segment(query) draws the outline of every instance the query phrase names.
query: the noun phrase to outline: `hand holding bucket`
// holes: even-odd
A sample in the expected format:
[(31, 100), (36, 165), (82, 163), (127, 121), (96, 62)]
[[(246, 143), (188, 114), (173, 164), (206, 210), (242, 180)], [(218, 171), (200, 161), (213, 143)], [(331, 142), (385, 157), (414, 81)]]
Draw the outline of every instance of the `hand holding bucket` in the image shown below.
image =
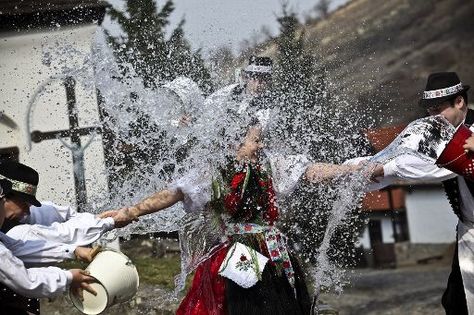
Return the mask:
[(439, 167), (443, 167), (467, 178), (474, 181), (474, 154), (468, 150), (463, 149), (466, 141), (473, 133), (466, 125), (461, 125), (457, 130), (440, 155), (436, 162)]
[(112, 305), (130, 300), (136, 293), (138, 289), (139, 281), (138, 273), (135, 267), (129, 258), (120, 252), (108, 249), (105, 249), (97, 254), (93, 260), (86, 269), (93, 278), (98, 281), (89, 285), (98, 293), (95, 296), (88, 292), (83, 292), (83, 300), (70, 292), (70, 297), (75, 307), (85, 314), (98, 314), (104, 311), (108, 307)]

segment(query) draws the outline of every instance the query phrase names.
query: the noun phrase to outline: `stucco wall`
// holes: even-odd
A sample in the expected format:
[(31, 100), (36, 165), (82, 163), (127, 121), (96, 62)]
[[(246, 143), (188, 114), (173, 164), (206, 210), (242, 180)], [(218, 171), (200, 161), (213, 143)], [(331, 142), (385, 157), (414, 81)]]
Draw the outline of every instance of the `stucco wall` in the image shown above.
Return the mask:
[[(0, 124), (0, 148), (15, 146), (19, 148), (20, 161), (37, 169), (40, 174), (40, 183), (37, 195), (39, 200), (52, 200), (58, 203), (75, 203), (75, 197), (71, 150), (63, 147), (58, 140), (48, 140), (32, 145), (31, 151), (27, 151), (27, 142), (26, 121), (28, 104), (37, 88), (53, 76), (64, 73), (65, 68), (76, 71), (82, 69), (81, 73), (74, 76), (77, 81), (76, 94), (80, 126), (85, 127), (98, 125), (98, 116), (92, 66), (84, 64), (85, 57), (90, 53), (97, 25), (81, 25), (71, 28), (59, 28), (53, 31), (42, 31), (23, 33), (0, 33), (0, 110), (14, 120), (18, 128), (12, 129)], [(50, 131), (69, 128), (65, 91), (64, 85), (58, 79), (48, 84), (36, 100), (31, 121), (31, 130)], [(103, 172), (104, 164), (101, 138), (99, 134), (85, 152), (85, 162), (88, 196), (96, 196), (106, 190), (106, 181)], [(87, 142), (88, 136), (81, 138), (83, 144)]]
[(410, 243), (428, 243), (432, 244), (441, 243), (449, 243), (455, 241), (455, 229), (457, 222), (457, 218), (454, 214), (448, 202), (442, 187), (428, 187), (424, 188), (419, 186), (406, 194), (406, 208), (410, 239)]

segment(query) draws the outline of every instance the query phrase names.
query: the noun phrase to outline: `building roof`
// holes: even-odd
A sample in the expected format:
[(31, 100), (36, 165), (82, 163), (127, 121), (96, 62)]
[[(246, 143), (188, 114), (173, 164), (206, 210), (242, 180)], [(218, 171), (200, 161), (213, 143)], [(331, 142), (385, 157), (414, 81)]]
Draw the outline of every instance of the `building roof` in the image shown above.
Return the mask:
[(390, 144), (403, 130), (407, 126), (404, 124), (400, 125), (392, 126), (375, 129), (370, 129), (366, 131), (366, 135), (369, 141), (376, 153), (382, 150)]
[[(363, 199), (362, 204), (362, 209), (369, 211), (384, 211), (402, 209), (405, 207), (405, 190), (402, 188), (395, 188), (391, 189), (371, 192), (367, 193)], [(391, 206), (390, 202), (390, 194), (391, 192), (392, 204)]]
[[(385, 190), (370, 192), (365, 195), (362, 202), (362, 209), (369, 211), (384, 211), (396, 209), (400, 209), (405, 207), (405, 189), (397, 187)], [(366, 130), (366, 135), (371, 145), (376, 153), (382, 150), (391, 143), (406, 126), (407, 125), (395, 125), (397, 126), (392, 126), (375, 129)], [(392, 206), (390, 203), (389, 195), (391, 192)]]
[(41, 13), (55, 11), (60, 11), (76, 9), (80, 9), (104, 7), (107, 4), (103, 1), (97, 0), (46, 0), (48, 1), (40, 0), (21, 0), (17, 1), (5, 0), (0, 0), (0, 9), (1, 15), (18, 15), (36, 13)]
[(106, 1), (98, 0), (19, 0), (15, 1), (9, 0), (0, 0), (0, 31), (17, 31), (53, 27), (79, 24), (95, 22), (101, 23), (105, 14), (105, 9), (109, 6)]

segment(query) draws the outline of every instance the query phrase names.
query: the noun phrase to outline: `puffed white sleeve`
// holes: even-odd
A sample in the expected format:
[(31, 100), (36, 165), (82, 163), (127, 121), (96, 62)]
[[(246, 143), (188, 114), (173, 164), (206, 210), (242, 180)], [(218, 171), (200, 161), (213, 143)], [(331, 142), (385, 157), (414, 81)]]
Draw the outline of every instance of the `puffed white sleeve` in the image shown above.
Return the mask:
[(185, 175), (172, 183), (167, 188), (173, 191), (179, 190), (184, 194), (183, 207), (186, 212), (198, 212), (204, 210), (206, 204), (211, 200), (212, 192), (212, 178), (209, 172), (201, 172), (195, 169), (189, 172)]
[(7, 235), (12, 238), (23, 241), (43, 240), (55, 243), (59, 243), (76, 246), (82, 246), (91, 244), (97, 240), (106, 232), (114, 228), (114, 221), (112, 217), (101, 219), (90, 213), (78, 213), (65, 222), (54, 222), (49, 226), (45, 226), (37, 224), (33, 225), (24, 224), (16, 226), (7, 232)]
[(309, 159), (304, 155), (298, 154), (296, 155), (291, 155), (287, 156), (279, 155), (274, 155), (269, 158), (271, 167), (273, 184), (276, 193), (282, 195), (286, 195), (292, 192), (295, 188), (298, 182), (301, 177), (305, 172), (310, 163)]
[(6, 248), (3, 244), (0, 244), (0, 261), (1, 265), (0, 272), (0, 282), (4, 284), (16, 292), (25, 296), (35, 298), (43, 298), (50, 297), (61, 294), (67, 290), (72, 280), (72, 272), (55, 267), (33, 268), (26, 269), (21, 260), (14, 256), (11, 251)]

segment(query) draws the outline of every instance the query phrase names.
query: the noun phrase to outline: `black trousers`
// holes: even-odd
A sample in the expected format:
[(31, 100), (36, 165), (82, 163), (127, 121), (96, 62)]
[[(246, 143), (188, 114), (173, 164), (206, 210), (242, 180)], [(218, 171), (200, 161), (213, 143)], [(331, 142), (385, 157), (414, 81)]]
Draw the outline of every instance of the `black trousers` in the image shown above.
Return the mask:
[(463, 285), (463, 281), (459, 265), (458, 254), (458, 247), (456, 243), (456, 247), (453, 259), (452, 265), (452, 269), (448, 279), (447, 287), (442, 297), (442, 304), (444, 308), (447, 315), (468, 315), (466, 299)]

